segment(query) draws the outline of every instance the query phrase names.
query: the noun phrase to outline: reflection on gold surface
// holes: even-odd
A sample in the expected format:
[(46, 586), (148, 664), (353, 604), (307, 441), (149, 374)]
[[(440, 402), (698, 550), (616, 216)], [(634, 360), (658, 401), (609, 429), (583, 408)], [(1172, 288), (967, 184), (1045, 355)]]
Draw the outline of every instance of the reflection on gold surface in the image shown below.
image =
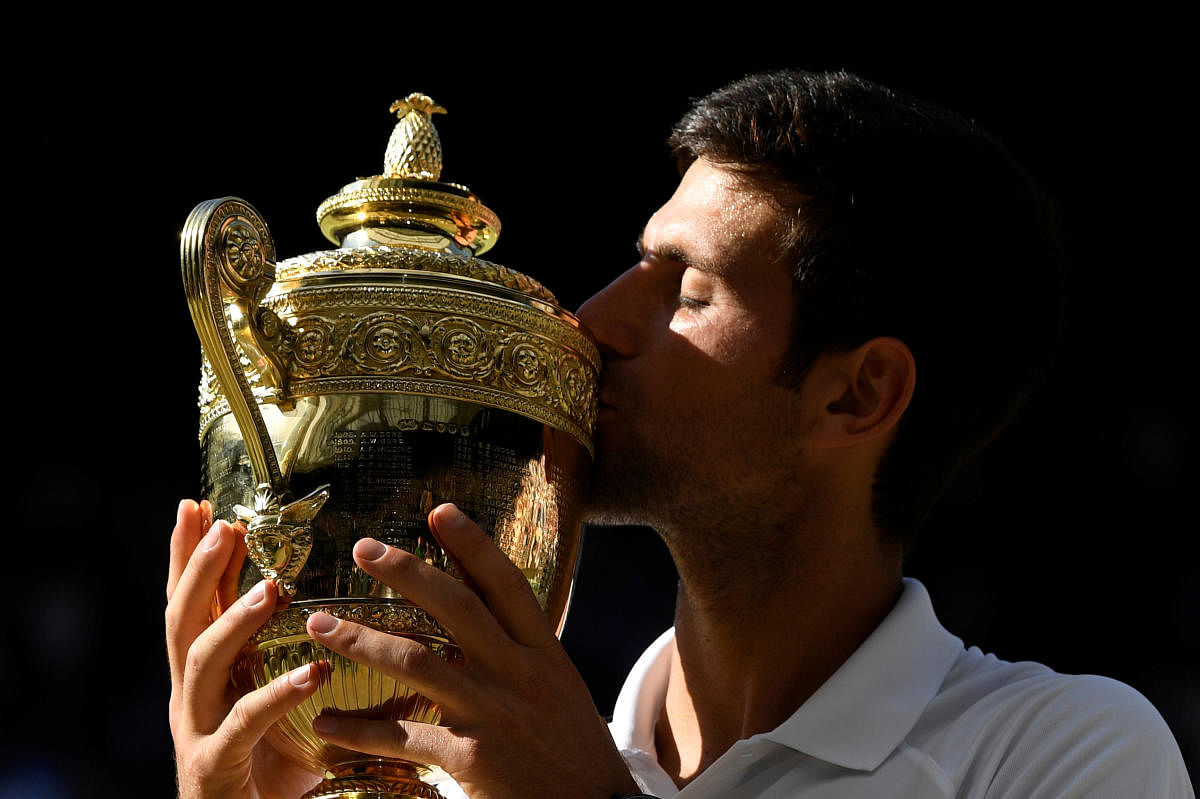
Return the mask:
[(332, 747), (314, 734), (311, 722), (323, 712), (379, 720), (405, 720), (437, 724), (441, 713), (436, 705), (404, 684), (377, 671), (362, 666), (317, 644), (305, 632), (307, 617), (318, 610), (421, 643), (451, 663), (461, 662), (462, 654), (436, 622), (419, 609), (400, 600), (390, 602), (351, 600), (343, 601), (296, 603), (276, 613), (252, 639), (236, 666), (232, 675), (236, 686), (244, 692), (254, 690), (306, 663), (327, 663), (319, 691), (287, 715), (270, 733), (275, 745), (312, 769), (324, 769), (338, 762), (360, 760), (362, 755)]

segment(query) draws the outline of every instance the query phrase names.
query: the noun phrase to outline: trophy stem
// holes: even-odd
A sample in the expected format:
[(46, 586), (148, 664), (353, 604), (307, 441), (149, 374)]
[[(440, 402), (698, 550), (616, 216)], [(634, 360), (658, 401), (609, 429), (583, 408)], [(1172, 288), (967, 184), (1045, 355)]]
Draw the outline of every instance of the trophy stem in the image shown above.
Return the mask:
[(406, 761), (389, 759), (369, 759), (336, 764), (330, 769), (328, 777), (303, 796), (302, 799), (443, 799), (436, 788), (420, 780), (417, 766)]

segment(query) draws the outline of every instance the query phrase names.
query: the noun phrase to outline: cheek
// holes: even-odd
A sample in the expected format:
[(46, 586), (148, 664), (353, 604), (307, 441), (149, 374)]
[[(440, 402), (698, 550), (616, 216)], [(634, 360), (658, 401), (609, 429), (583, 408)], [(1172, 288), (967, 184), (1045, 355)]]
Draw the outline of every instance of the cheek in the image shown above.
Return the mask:
[(684, 306), (677, 308), (669, 322), (670, 344), (677, 357), (689, 364), (688, 368), (696, 368), (696, 362), (706, 369), (718, 364), (724, 365), (736, 361), (750, 349), (749, 338), (753, 333), (752, 325), (732, 308), (715, 303), (704, 307), (692, 308)]
[(668, 325), (669, 330), (681, 339), (680, 344), (687, 344), (700, 349), (704, 349), (704, 341), (709, 335), (712, 325), (708, 317), (701, 311), (684, 309), (680, 309), (671, 319)]
[(708, 307), (697, 313), (677, 314), (671, 325), (672, 331), (678, 334), (689, 346), (716, 366), (738, 372), (753, 372), (756, 363), (768, 360), (771, 354), (785, 349), (787, 343), (778, 332), (763, 325), (762, 320), (747, 316), (720, 315)]

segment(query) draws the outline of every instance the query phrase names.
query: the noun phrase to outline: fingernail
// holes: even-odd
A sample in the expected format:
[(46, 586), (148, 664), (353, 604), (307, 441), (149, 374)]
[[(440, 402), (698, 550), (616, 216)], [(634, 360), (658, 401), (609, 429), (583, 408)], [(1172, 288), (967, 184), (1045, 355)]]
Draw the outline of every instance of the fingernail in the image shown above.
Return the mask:
[(308, 684), (312, 678), (313, 668), (313, 664), (307, 664), (291, 671), (288, 675), (288, 680), (293, 686), (302, 687)]
[(320, 715), (313, 720), (313, 730), (319, 734), (335, 734), (340, 726), (339, 718), (322, 715)]
[(177, 512), (177, 523), (181, 522), (185, 512), (190, 511), (195, 504), (193, 500), (187, 499), (183, 499), (179, 504)]
[(310, 631), (322, 635), (331, 633), (338, 625), (338, 619), (329, 614), (322, 612), (317, 612), (312, 615), (308, 622), (308, 627)]
[(370, 538), (359, 539), (354, 548), (354, 554), (361, 559), (369, 561), (374, 561), (380, 559), (387, 551), (387, 546), (377, 540)]
[(206, 550), (210, 550), (215, 547), (219, 543), (221, 536), (221, 530), (223, 526), (223, 522), (217, 521), (204, 537), (201, 543), (202, 548)]
[(454, 504), (447, 504), (442, 506), (439, 515), (439, 520), (441, 523), (451, 527), (457, 527), (463, 524), (467, 519), (466, 515)]
[(243, 602), (246, 607), (253, 607), (262, 602), (265, 597), (265, 581), (261, 581), (243, 596)]

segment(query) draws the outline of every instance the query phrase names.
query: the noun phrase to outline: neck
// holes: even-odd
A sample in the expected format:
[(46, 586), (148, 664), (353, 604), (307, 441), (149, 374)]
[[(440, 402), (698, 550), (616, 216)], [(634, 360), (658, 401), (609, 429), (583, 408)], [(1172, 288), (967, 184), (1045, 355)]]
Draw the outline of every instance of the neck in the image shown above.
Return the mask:
[(675, 648), (665, 707), (655, 731), (659, 762), (681, 787), (700, 773), (736, 741), (778, 727), (835, 672), (880, 623), (897, 601), (901, 585), (900, 556), (883, 550), (860, 530), (832, 530), (826, 525), (815, 542), (801, 528), (788, 531), (788, 548), (761, 546), (732, 559), (729, 552), (707, 555), (673, 551), (681, 577), (675, 620)]

